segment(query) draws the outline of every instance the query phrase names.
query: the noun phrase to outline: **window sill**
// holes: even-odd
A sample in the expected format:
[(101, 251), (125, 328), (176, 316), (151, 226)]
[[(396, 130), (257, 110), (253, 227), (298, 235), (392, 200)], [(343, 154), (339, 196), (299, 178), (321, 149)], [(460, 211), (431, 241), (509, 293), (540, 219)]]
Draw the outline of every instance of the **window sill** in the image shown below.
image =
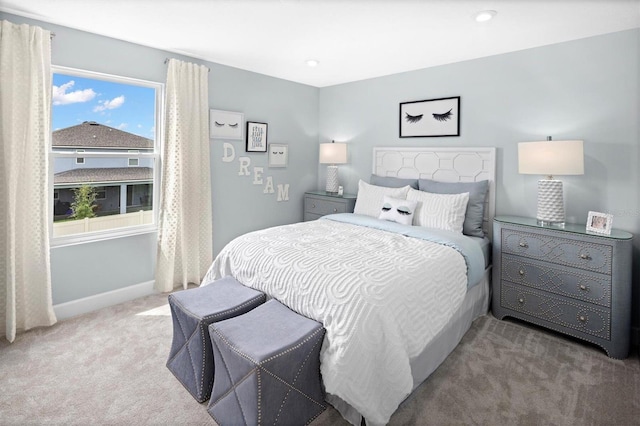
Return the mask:
[(99, 231), (80, 234), (76, 234), (67, 236), (53, 237), (50, 240), (50, 248), (56, 248), (82, 244), (91, 243), (145, 234), (156, 233), (158, 230), (157, 225), (152, 225), (134, 226), (124, 229)]

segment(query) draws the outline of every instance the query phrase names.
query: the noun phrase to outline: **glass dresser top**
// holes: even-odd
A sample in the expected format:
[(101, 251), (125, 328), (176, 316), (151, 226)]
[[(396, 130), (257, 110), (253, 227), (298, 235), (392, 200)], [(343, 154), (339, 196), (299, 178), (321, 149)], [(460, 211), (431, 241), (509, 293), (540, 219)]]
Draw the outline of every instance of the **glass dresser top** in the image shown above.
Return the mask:
[(584, 224), (565, 223), (564, 227), (547, 225), (540, 225), (537, 223), (537, 219), (528, 217), (510, 216), (496, 216), (495, 220), (499, 222), (536, 227), (541, 229), (558, 230), (578, 234), (617, 239), (630, 239), (634, 236), (628, 232), (614, 229), (613, 228), (610, 235), (596, 233), (586, 230), (586, 225)]
[(356, 194), (351, 194), (345, 193), (342, 195), (338, 195), (338, 193), (332, 193), (324, 191), (315, 190), (313, 191), (308, 191), (305, 193), (313, 195), (326, 196), (338, 198), (345, 198), (347, 199), (356, 198)]

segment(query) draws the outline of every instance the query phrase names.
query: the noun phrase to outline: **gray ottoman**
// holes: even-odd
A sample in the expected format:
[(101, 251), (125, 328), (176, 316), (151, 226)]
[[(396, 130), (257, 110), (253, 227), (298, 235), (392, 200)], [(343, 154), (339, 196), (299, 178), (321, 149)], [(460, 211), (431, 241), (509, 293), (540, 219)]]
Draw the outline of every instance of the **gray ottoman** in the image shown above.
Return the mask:
[(228, 320), (214, 323), (209, 326), (214, 354), (216, 375), (208, 411), (215, 421), (222, 426), (242, 424), (249, 425), (273, 424), (292, 425), (303, 425), (312, 421), (326, 408), (324, 391), (321, 383), (319, 354), (322, 344), (325, 330), (321, 324), (296, 313), (273, 299), (248, 313)]
[(226, 277), (205, 286), (181, 291), (170, 294), (168, 298), (173, 320), (173, 339), (168, 361), (166, 366), (192, 395), (199, 402), (207, 401), (211, 393), (214, 373), (213, 356), (208, 328), (209, 324), (243, 314), (265, 302), (266, 296), (261, 292), (249, 288), (241, 284), (231, 277)]

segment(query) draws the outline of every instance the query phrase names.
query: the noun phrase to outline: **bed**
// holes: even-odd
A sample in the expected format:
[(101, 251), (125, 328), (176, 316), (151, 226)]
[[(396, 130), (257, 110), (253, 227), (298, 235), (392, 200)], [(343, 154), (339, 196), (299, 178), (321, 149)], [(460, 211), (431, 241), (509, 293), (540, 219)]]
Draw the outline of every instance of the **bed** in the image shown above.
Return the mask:
[[(329, 401), (348, 422), (360, 426), (363, 417), (368, 425), (385, 424), (401, 402), (433, 372), (456, 346), (475, 318), (487, 313), (489, 300), (491, 222), (495, 210), (495, 148), (373, 148), (373, 174), (378, 184), (373, 186), (361, 180), (355, 214), (328, 215), (316, 221), (280, 226), (246, 234), (230, 242), (215, 259), (201, 285), (230, 274), (247, 286), (261, 290), (303, 315), (321, 322), (327, 330), (321, 351), (321, 372)], [(462, 209), (470, 207), (469, 194), (436, 195), (402, 185), (405, 179), (421, 179), (420, 184), (434, 185), (434, 194), (442, 188), (441, 182), (476, 182), (486, 184), (487, 190), (481, 201), (480, 236), (464, 236), (459, 213), (443, 219), (421, 207), (434, 200), (454, 204), (467, 197)], [(419, 217), (422, 225), (430, 220), (444, 220), (455, 228), (434, 229), (425, 226), (411, 226)], [(380, 220), (377, 212), (398, 212), (398, 219)], [(416, 218), (407, 220), (404, 204), (412, 204)], [(392, 204), (413, 197), (423, 202), (403, 203), (403, 208)], [(462, 211), (465, 234), (471, 213)], [(378, 200), (384, 192), (382, 211)]]

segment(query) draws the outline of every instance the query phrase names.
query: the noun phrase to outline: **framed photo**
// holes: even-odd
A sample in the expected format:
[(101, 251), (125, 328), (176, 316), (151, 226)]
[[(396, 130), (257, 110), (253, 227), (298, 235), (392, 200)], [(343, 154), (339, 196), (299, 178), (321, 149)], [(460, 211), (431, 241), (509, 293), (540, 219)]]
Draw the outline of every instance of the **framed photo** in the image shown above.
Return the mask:
[(586, 227), (586, 231), (602, 234), (610, 235), (612, 225), (613, 217), (611, 214), (589, 211), (588, 216)]
[(276, 167), (287, 167), (288, 163), (288, 144), (272, 143), (269, 146), (269, 167), (275, 168)]
[(252, 122), (246, 122), (246, 152), (267, 152), (267, 129), (268, 125), (266, 123)]
[(435, 137), (460, 136), (460, 96), (456, 97), (444, 98), (400, 103), (399, 114), (399, 136), (402, 138), (415, 137)]
[(244, 114), (240, 112), (235, 112), (211, 109), (210, 110), (210, 137), (216, 139), (236, 139), (241, 140), (243, 139), (244, 119)]

